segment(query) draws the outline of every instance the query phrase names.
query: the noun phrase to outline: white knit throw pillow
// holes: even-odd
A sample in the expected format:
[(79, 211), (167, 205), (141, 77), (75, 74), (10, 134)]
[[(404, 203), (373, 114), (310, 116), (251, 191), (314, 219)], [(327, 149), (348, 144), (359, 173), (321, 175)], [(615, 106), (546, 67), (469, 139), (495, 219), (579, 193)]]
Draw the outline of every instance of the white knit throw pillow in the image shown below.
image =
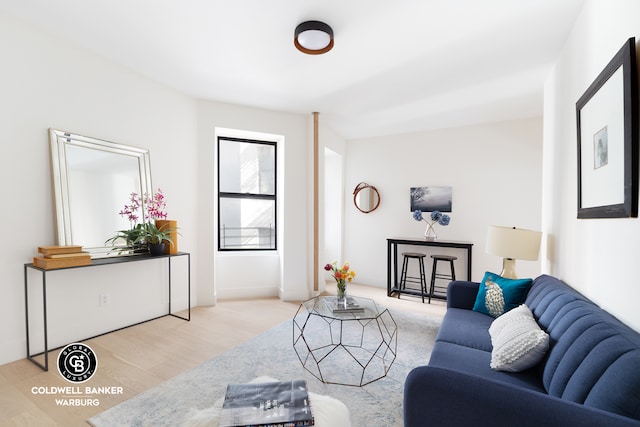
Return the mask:
[(532, 313), (526, 305), (522, 304), (495, 319), (490, 326), (489, 331), (493, 347), (490, 366), (494, 370), (500, 371), (519, 372), (533, 367), (543, 359), (548, 349), (549, 337), (547, 333), (540, 329), (534, 318)]

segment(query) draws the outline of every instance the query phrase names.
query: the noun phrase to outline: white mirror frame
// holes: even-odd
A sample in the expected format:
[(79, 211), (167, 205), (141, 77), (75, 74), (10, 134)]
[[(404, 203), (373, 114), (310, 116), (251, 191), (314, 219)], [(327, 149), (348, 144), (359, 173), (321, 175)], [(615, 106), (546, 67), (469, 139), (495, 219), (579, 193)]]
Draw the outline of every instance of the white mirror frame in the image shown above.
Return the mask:
[[(84, 136), (54, 129), (50, 129), (49, 134), (51, 154), (57, 236), (58, 245), (74, 245), (74, 233), (72, 221), (73, 216), (70, 203), (67, 147), (76, 146), (131, 157), (137, 158), (140, 187), (139, 194), (152, 193), (150, 162), (149, 150)], [(91, 253), (93, 257), (118, 255), (110, 250), (114, 247), (100, 246), (83, 247), (83, 250)], [(141, 206), (143, 213), (145, 207)], [(118, 230), (113, 230), (114, 235)], [(117, 209), (113, 215), (117, 215)]]

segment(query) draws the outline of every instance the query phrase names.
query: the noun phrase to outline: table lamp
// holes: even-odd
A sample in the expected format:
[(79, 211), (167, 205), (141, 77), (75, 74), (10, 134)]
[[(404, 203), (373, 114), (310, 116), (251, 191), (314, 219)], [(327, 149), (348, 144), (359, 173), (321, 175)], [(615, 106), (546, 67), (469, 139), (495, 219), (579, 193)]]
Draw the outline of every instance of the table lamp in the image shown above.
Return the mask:
[(507, 278), (517, 278), (515, 271), (515, 260), (517, 259), (534, 261), (538, 259), (542, 232), (523, 229), (519, 229), (515, 227), (489, 226), (487, 231), (486, 248), (486, 252), (497, 256), (503, 257), (503, 269), (500, 275)]

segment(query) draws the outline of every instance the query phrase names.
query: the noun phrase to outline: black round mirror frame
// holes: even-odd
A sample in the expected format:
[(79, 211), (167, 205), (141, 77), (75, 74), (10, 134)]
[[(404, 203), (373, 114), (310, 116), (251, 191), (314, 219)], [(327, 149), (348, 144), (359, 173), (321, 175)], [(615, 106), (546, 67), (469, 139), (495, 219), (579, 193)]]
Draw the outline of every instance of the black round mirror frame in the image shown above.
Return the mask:
[[(354, 195), (353, 200), (354, 204), (359, 211), (363, 213), (369, 213), (377, 209), (380, 204), (381, 199), (378, 191), (375, 187), (361, 181), (355, 188), (353, 194)], [(367, 189), (371, 189), (369, 190), (375, 193), (374, 198), (375, 198), (374, 205), (368, 209), (364, 209), (358, 205), (358, 199), (357, 201), (358, 194), (362, 191)]]

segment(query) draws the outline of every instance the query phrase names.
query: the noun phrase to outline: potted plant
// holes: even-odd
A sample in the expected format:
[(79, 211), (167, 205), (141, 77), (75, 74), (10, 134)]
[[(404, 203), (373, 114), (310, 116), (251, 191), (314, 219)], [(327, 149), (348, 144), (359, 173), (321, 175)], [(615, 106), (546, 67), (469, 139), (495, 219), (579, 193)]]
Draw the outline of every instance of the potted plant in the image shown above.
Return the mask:
[(164, 251), (165, 244), (173, 245), (173, 241), (170, 234), (178, 227), (164, 226), (159, 228), (152, 222), (147, 222), (142, 227), (142, 231), (138, 238), (138, 242), (144, 242), (149, 246), (149, 250), (152, 255), (161, 255)]
[(141, 253), (151, 252), (155, 255), (162, 254), (164, 250), (165, 242), (171, 246), (175, 244), (174, 240), (177, 236), (175, 221), (170, 221), (173, 225), (166, 223), (159, 226), (153, 221), (166, 220), (166, 201), (161, 189), (151, 194), (145, 193), (142, 197), (135, 192), (130, 194), (129, 202), (118, 214), (129, 221), (132, 227), (128, 230), (121, 230), (113, 237), (107, 240), (105, 244), (115, 246), (118, 241), (124, 241), (126, 246), (115, 247), (119, 253), (126, 252)]
[(117, 250), (120, 253), (124, 251), (133, 251), (133, 253), (139, 253), (146, 252), (149, 250), (141, 239), (143, 232), (143, 224), (136, 224), (131, 229), (125, 230), (119, 230), (116, 235), (106, 241), (104, 245), (110, 245), (115, 246), (117, 242), (121, 240), (125, 243), (125, 247), (118, 247)]

